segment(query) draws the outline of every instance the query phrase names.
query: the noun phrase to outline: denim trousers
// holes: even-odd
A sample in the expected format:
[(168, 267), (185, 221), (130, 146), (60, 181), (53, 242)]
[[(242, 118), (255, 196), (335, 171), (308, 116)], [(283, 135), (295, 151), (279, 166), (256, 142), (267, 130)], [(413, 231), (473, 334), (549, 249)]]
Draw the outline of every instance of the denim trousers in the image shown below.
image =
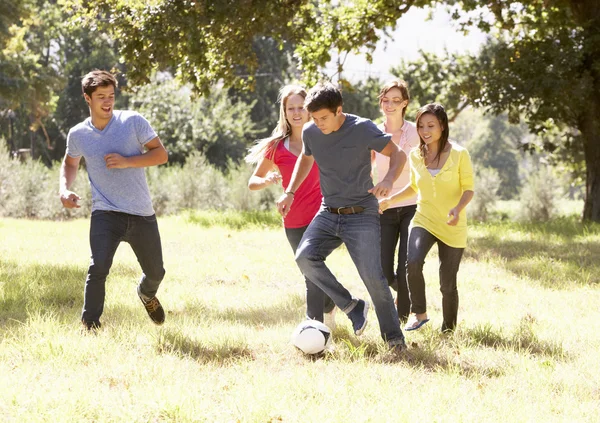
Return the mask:
[[(332, 311), (335, 306), (331, 298), (324, 294), (322, 290), (307, 278), (305, 276), (306, 292), (306, 315), (308, 319), (314, 319), (323, 322), (323, 313), (328, 313)], [(285, 233), (295, 255), (296, 251), (304, 233), (308, 227), (308, 226), (297, 228), (285, 228)]]
[(410, 292), (411, 312), (419, 314), (426, 313), (426, 305), (425, 282), (423, 274), (423, 268), (426, 256), (434, 244), (438, 244), (440, 290), (442, 294), (442, 302), (443, 320), (442, 331), (454, 330), (456, 326), (459, 301), (457, 286), (457, 275), (464, 249), (451, 247), (444, 243), (424, 228), (418, 227), (413, 227), (410, 232), (407, 263), (407, 278)]
[[(405, 322), (410, 314), (410, 299), (406, 276), (406, 271), (407, 249), (409, 233), (409, 225), (416, 211), (416, 204), (407, 206), (387, 209), (380, 215), (381, 233), (381, 254), (383, 271), (390, 287), (397, 291), (397, 307), (399, 318)], [(397, 249), (397, 258), (396, 267), (394, 267)]]
[(98, 322), (103, 312), (105, 297), (105, 283), (111, 267), (117, 248), (122, 241), (128, 242), (132, 248), (142, 269), (142, 274), (139, 286), (141, 293), (150, 298), (154, 297), (165, 274), (163, 263), (161, 241), (156, 216), (140, 216), (111, 211), (97, 210), (92, 213), (90, 231), (91, 260), (86, 279), (84, 295), (84, 304), (82, 314), (82, 322)]
[(381, 267), (380, 238), (380, 225), (378, 211), (366, 209), (362, 214), (338, 215), (324, 210), (320, 210), (304, 233), (296, 254), (296, 262), (305, 276), (324, 291), (343, 312), (348, 313), (356, 306), (357, 301), (336, 278), (325, 264), (326, 258), (343, 243), (346, 247), (371, 298), (379, 321), (381, 334), (384, 340), (391, 344), (404, 339), (399, 323), (398, 316), (388, 284)]

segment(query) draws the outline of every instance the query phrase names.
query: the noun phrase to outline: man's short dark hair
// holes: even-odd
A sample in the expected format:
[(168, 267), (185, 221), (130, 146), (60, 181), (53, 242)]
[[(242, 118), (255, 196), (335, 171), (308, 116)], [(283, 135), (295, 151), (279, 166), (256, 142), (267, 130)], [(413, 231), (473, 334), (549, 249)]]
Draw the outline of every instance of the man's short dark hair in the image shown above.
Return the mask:
[(337, 110), (343, 103), (342, 94), (334, 85), (328, 82), (323, 83), (319, 83), (309, 91), (304, 105), (306, 109), (309, 113), (313, 113), (319, 110), (326, 109), (330, 110), (334, 115), (337, 111)]
[(116, 89), (118, 85), (116, 78), (110, 73), (106, 71), (96, 69), (90, 72), (83, 77), (81, 82), (82, 86), (82, 92), (87, 95), (91, 97), (92, 93), (99, 87), (103, 87), (112, 86)]

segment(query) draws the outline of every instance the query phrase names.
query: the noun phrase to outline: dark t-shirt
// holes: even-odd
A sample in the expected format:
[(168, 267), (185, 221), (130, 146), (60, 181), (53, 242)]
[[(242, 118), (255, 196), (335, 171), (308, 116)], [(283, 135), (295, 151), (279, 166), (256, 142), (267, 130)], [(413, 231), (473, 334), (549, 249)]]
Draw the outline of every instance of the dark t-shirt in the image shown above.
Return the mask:
[(306, 155), (313, 156), (319, 167), (321, 188), (324, 205), (331, 207), (360, 206), (367, 208), (378, 208), (378, 201), (368, 190), (374, 187), (371, 176), (371, 150), (381, 152), (391, 139), (391, 135), (384, 133), (370, 120), (349, 114), (345, 114), (345, 121), (338, 130), (329, 134), (325, 134), (313, 123), (306, 125), (303, 131), (303, 140)]

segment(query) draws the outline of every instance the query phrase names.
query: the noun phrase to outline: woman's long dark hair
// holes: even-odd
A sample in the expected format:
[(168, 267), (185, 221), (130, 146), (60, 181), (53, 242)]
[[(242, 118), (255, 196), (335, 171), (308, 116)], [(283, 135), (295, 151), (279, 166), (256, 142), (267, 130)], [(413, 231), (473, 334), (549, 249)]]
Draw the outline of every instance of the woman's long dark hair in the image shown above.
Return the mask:
[[(417, 130), (419, 127), (419, 122), (421, 117), (426, 114), (431, 114), (436, 117), (442, 129), (442, 133), (439, 142), (438, 151), (434, 159), (439, 163), (440, 158), (449, 141), (449, 135), (448, 118), (444, 108), (441, 104), (435, 103), (431, 103), (420, 108), (417, 113), (416, 122)], [(424, 161), (425, 161), (427, 149), (427, 145), (419, 134), (420, 141), (419, 148), (420, 154)]]

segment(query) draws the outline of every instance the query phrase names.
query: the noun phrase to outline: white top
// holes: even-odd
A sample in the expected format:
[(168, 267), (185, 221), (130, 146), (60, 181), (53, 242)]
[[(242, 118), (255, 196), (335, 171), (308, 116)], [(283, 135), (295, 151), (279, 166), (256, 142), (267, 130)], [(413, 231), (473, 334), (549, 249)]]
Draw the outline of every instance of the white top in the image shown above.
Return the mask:
[[(410, 167), (408, 159), (409, 154), (412, 149), (418, 147), (420, 140), (415, 124), (405, 120), (399, 138), (395, 136), (391, 139), (403, 150), (407, 157), (407, 161), (400, 175), (393, 185), (392, 191), (389, 195), (393, 195), (410, 183)], [(379, 181), (386, 175), (389, 169), (389, 157), (376, 152), (375, 159), (376, 180)], [(415, 195), (393, 206), (395, 208), (411, 205), (415, 205), (417, 201), (417, 193)], [(377, 127), (386, 133), (384, 122)]]

